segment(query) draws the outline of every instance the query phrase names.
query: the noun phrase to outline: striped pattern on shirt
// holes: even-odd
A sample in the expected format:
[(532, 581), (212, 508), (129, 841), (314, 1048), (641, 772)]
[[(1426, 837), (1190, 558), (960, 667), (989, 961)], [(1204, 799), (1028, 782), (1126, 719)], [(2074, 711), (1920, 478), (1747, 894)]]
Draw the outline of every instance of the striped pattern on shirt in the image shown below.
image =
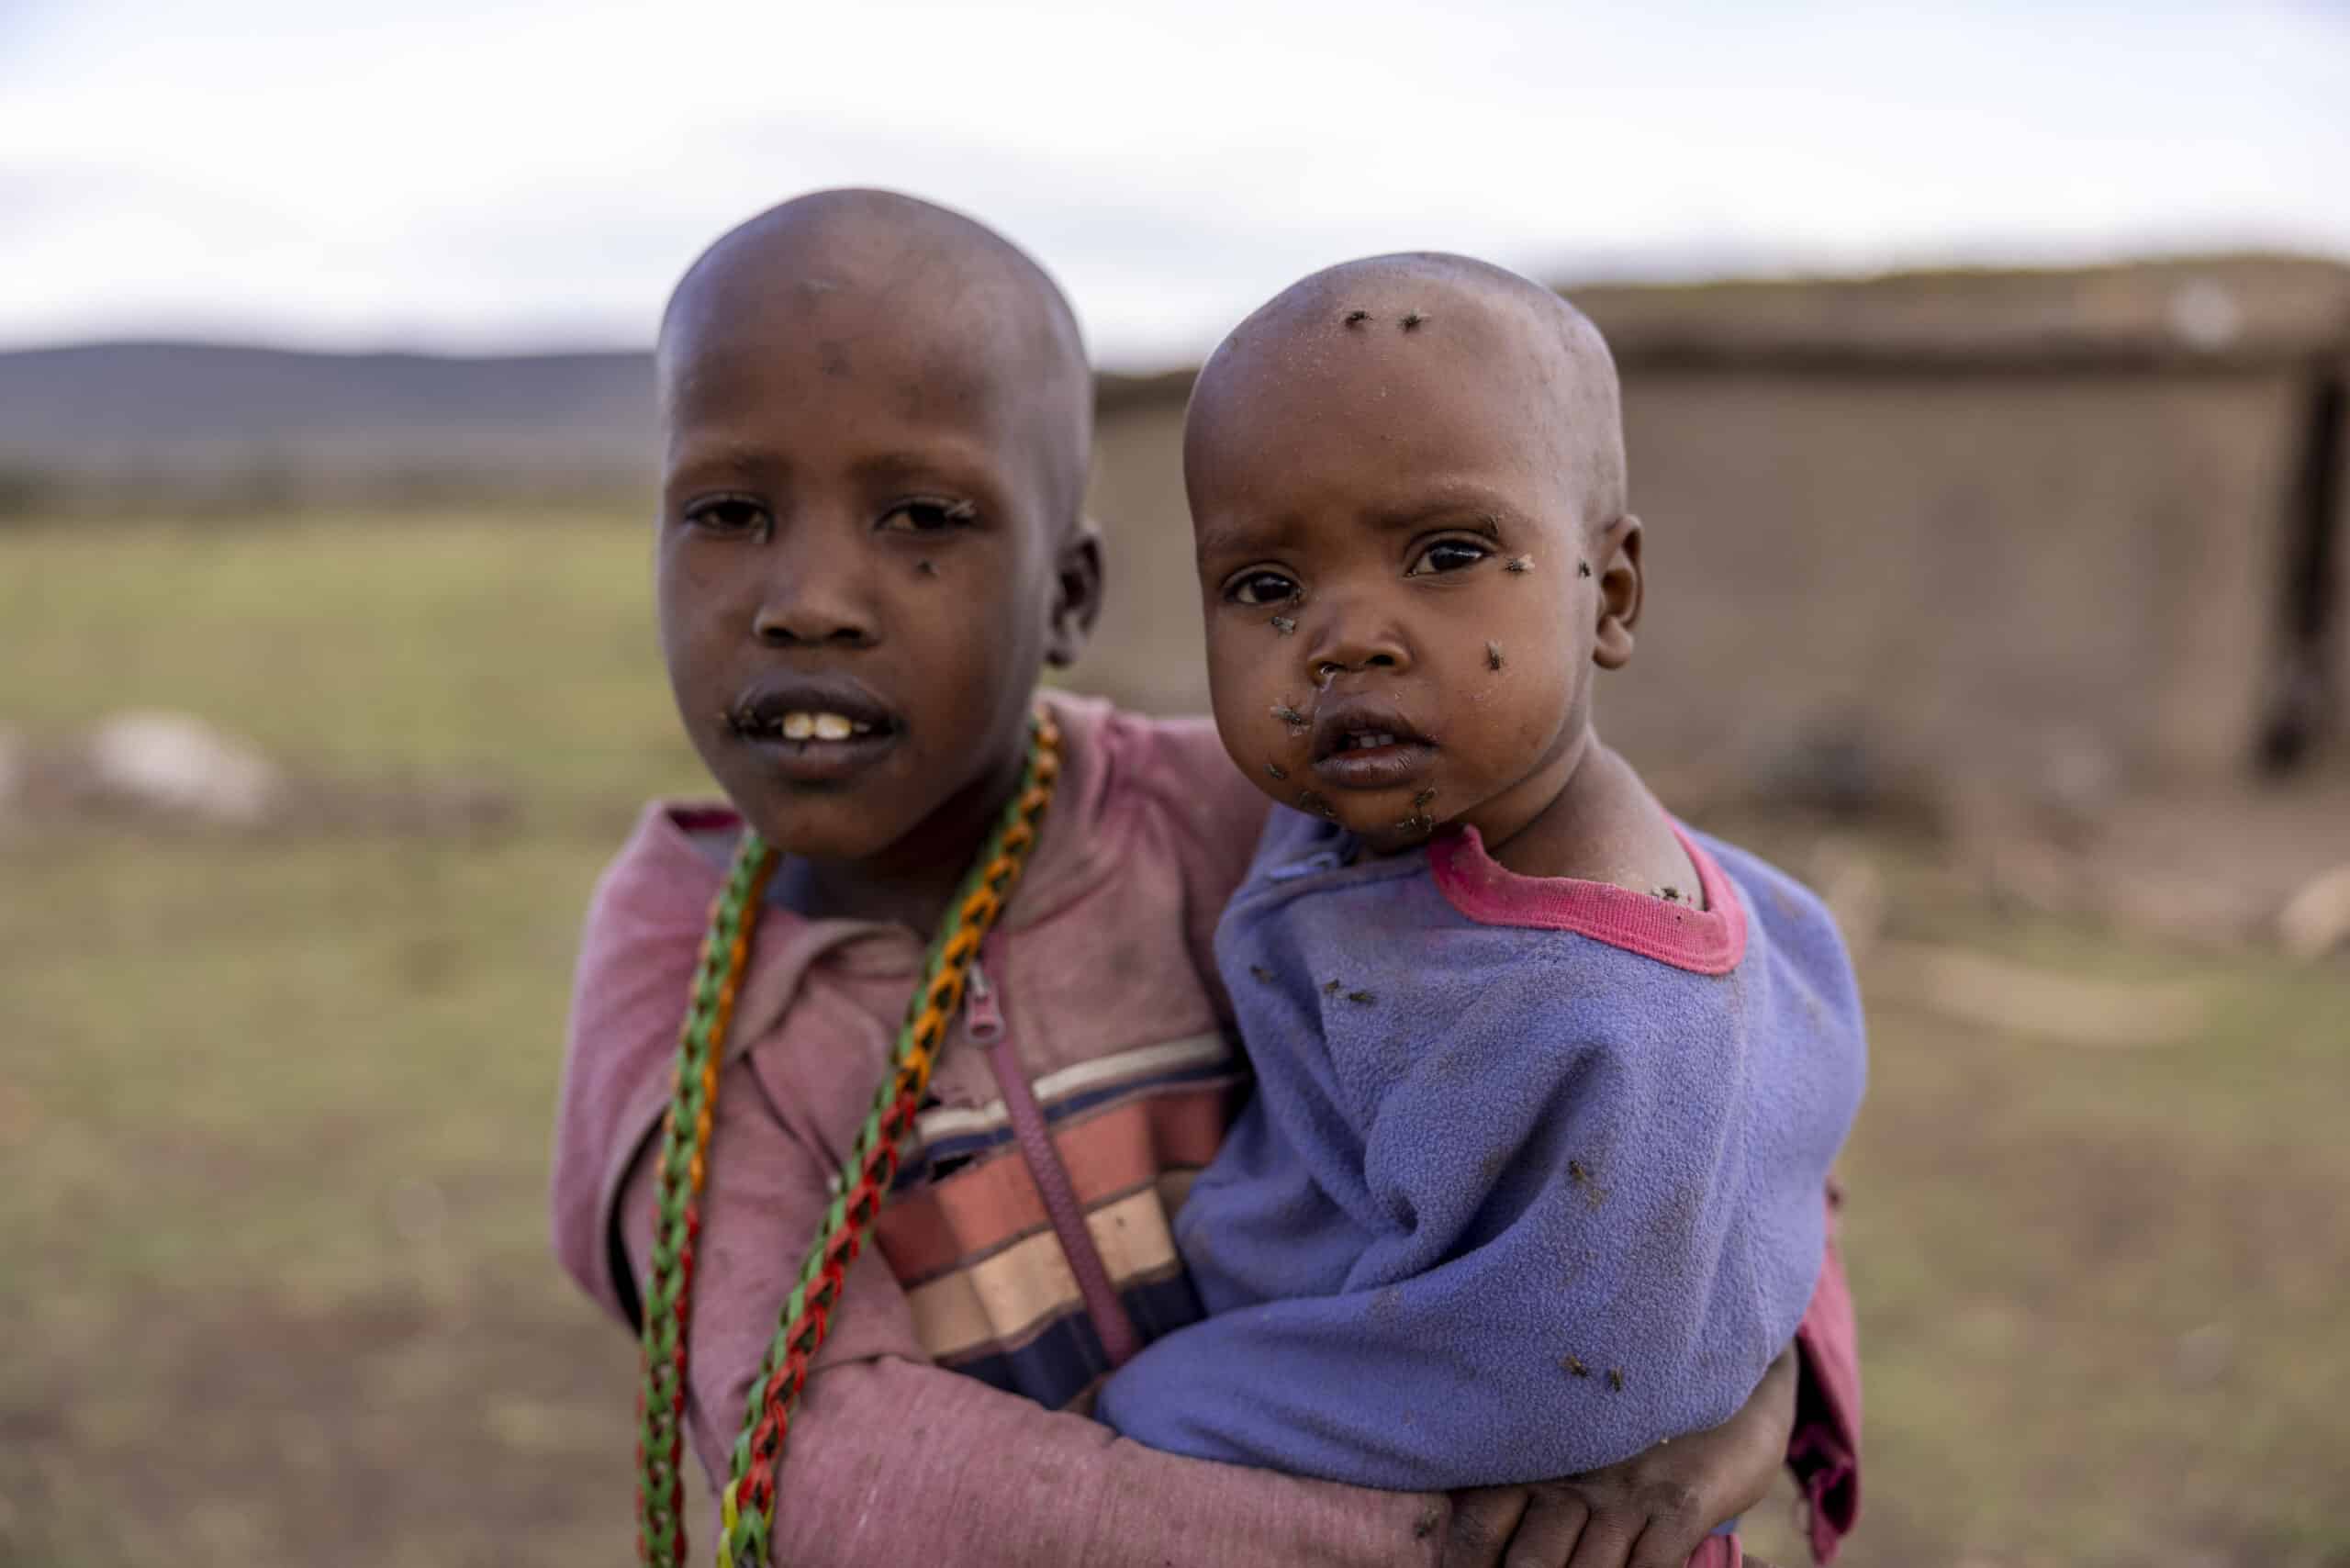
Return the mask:
[[(1053, 1407), (1067, 1406), (1109, 1370), (1109, 1362), (1015, 1137), (1008, 1111), (1000, 1098), (974, 1107), (934, 1106), (919, 1114), (897, 1184), (877, 1224), (876, 1243), (905, 1292), (922, 1345), (936, 1362)], [(1224, 1035), (1212, 1033), (1166, 1041), (1073, 1065), (1036, 1079), (1032, 1087), (1113, 1285), (1146, 1341), (1197, 1319), (1202, 1313), (1172, 1238), (1171, 1222), (1198, 1170), (1213, 1159), (1248, 1082), (1245, 1063)]]

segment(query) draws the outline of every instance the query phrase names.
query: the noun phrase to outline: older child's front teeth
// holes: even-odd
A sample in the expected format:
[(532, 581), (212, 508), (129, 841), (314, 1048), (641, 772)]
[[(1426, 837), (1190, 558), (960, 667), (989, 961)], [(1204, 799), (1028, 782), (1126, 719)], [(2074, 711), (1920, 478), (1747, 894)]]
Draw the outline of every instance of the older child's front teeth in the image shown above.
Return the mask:
[(873, 732), (871, 723), (853, 721), (843, 715), (828, 712), (792, 711), (785, 715), (782, 723), (782, 733), (785, 739), (838, 741)]
[(1353, 749), (1372, 749), (1394, 744), (1394, 735), (1387, 733), (1355, 733), (1348, 737), (1349, 745)]

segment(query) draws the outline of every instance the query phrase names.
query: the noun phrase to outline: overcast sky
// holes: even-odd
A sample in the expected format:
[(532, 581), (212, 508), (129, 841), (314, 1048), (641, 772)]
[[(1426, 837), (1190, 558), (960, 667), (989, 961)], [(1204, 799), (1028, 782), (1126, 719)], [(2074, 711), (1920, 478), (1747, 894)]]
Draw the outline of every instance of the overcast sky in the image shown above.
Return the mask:
[(2350, 4), (2331, 0), (2198, 6), (1602, 6), (1168, 0), (1158, 6), (573, 1), (546, 6), (426, 0), (367, 6), (253, 0), (0, 0), (0, 347), (137, 334), (472, 351), (643, 344), (674, 277), (716, 231), (778, 198), (825, 184), (885, 184), (972, 211), (1029, 248), (1070, 287), (1102, 358), (1133, 366), (1194, 355), (1258, 299), (1325, 262), (1398, 247), (1467, 250), (1553, 278), (1861, 268), (1949, 261), (2082, 260), (2138, 251), (2258, 245), (2350, 255)]

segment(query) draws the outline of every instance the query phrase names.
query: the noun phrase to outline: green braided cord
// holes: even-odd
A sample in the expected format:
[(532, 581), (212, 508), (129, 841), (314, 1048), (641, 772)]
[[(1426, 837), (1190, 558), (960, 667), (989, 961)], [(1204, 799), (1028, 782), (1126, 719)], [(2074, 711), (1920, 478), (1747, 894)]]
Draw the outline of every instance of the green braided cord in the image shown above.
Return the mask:
[(755, 900), (771, 857), (756, 833), (747, 831), (727, 882), (717, 900), (703, 945), (679, 1047), (671, 1114), (666, 1120), (656, 1170), (656, 1215), (643, 1313), (642, 1346), (644, 1379), (639, 1411), (639, 1549), (645, 1562), (666, 1564), (682, 1562), (686, 1548), (678, 1465), (683, 1403), (681, 1338), (691, 1283), (687, 1263), (694, 1242), (696, 1195), (691, 1177), (699, 1120), (710, 1113), (708, 1070), (712, 1050), (720, 1047), (720, 997), (733, 966), (733, 947), (755, 914)]
[[(809, 1292), (822, 1271), (834, 1238), (849, 1224), (848, 1195), (858, 1186), (867, 1162), (881, 1141), (884, 1118), (902, 1090), (909, 1063), (917, 1051), (916, 1023), (934, 1002), (950, 1016), (961, 999), (961, 979), (956, 975), (949, 996), (933, 997), (940, 980), (944, 949), (961, 924), (960, 909), (988, 880), (990, 871), (1002, 856), (1006, 837), (1023, 819), (1023, 801), (1038, 782), (1040, 749), (1032, 732), (1028, 760), (1021, 783), (980, 848), (926, 954), (922, 980), (912, 996), (887, 1074), (878, 1088), (855, 1141), (833, 1180), (834, 1197), (782, 1310), (759, 1374), (752, 1383), (744, 1422), (732, 1452), (731, 1478), (738, 1491), (752, 1471), (751, 1440), (764, 1415), (766, 1389), (791, 1353), (791, 1330), (805, 1310)], [(722, 1549), (720, 1561), (767, 1568), (773, 1521), (765, 1509), (744, 1506), (732, 1522)]]

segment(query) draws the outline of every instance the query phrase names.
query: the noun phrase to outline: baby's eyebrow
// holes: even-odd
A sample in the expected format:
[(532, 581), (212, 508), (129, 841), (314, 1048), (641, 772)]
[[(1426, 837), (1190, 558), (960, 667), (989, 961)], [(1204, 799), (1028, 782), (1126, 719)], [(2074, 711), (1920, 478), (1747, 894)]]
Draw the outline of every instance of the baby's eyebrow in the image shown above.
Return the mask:
[(1498, 541), (1503, 529), (1499, 510), (1482, 498), (1466, 499), (1449, 495), (1413, 499), (1372, 514), (1367, 521), (1371, 528), (1382, 532), (1400, 532), (1421, 527), (1441, 517), (1451, 526), (1483, 533)]
[(1273, 553), (1288, 543), (1293, 531), (1284, 523), (1248, 522), (1213, 523), (1200, 527), (1195, 539), (1195, 554), (1202, 559), (1247, 554)]

